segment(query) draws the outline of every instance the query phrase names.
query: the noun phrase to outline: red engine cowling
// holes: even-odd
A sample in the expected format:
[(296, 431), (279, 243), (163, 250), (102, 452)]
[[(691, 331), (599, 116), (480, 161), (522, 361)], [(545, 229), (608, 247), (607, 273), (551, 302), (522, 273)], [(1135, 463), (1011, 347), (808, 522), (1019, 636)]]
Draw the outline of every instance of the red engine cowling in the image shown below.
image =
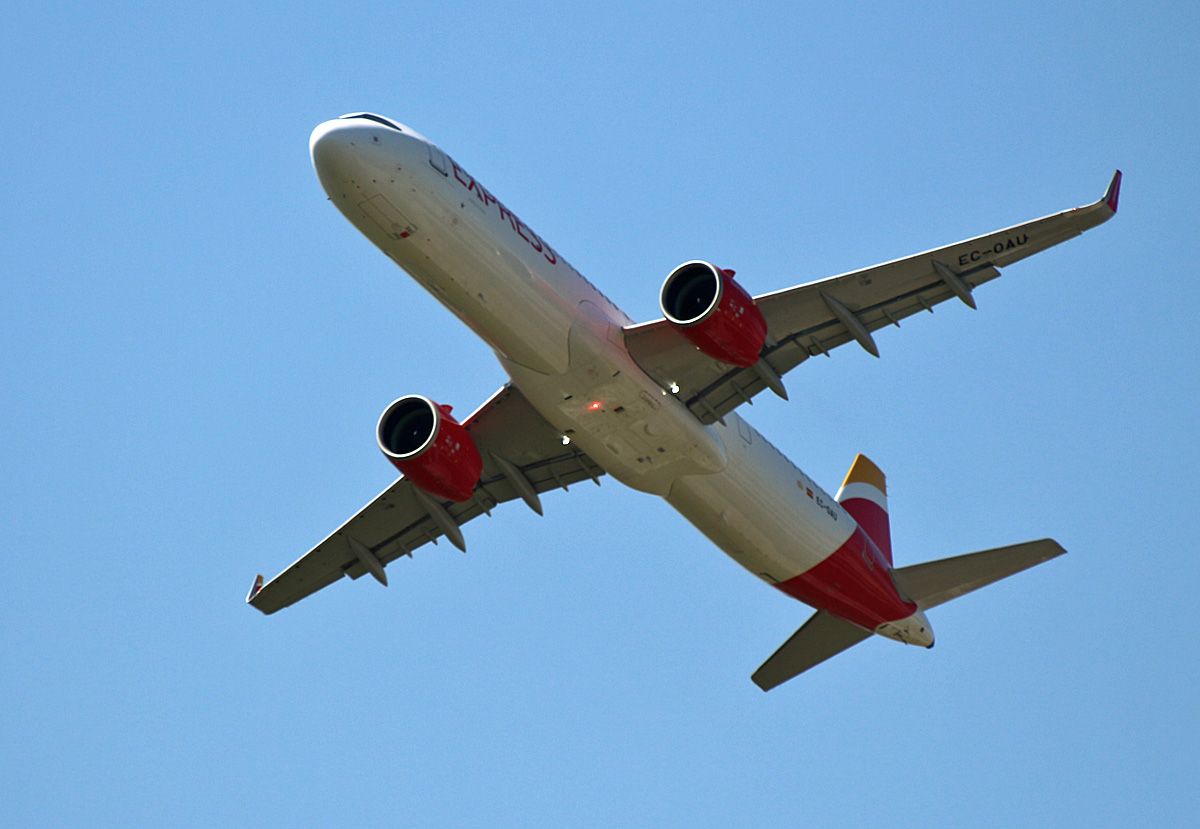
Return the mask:
[(384, 411), (377, 428), (377, 441), (383, 453), (402, 474), (423, 490), (435, 496), (461, 502), (471, 498), (482, 471), (482, 460), (477, 447), (466, 429), (450, 416), (450, 406), (440, 406), (424, 396), (410, 395), (396, 400)]
[(660, 293), (660, 306), (667, 320), (674, 324), (687, 339), (706, 355), (723, 362), (742, 367), (755, 365), (767, 336), (767, 324), (761, 312), (750, 295), (733, 279), (733, 271), (720, 269), (710, 263), (697, 260), (680, 265), (667, 278)]

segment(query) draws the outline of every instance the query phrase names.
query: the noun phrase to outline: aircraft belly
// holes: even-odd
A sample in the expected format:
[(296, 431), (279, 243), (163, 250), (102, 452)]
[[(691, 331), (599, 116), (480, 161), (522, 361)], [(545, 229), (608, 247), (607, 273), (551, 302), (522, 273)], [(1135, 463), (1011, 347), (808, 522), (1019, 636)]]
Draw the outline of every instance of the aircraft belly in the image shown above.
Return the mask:
[(857, 526), (841, 507), (736, 414), (725, 416), (729, 427), (721, 427), (728, 452), (728, 466), (719, 474), (684, 477), (676, 481), (665, 499), (703, 534), (745, 568), (770, 584), (780, 584), (818, 565), (846, 542)]
[(702, 425), (677, 397), (667, 394), (631, 360), (621, 338), (621, 328), (591, 302), (581, 302), (569, 338), (569, 370), (549, 377), (506, 363), (505, 367), (514, 383), (545, 418), (617, 480), (635, 489), (665, 496), (679, 477), (716, 473), (726, 467), (725, 447), (715, 428)]
[(357, 205), (339, 204), (348, 219), (369, 239), (495, 350), (511, 361), (543, 373), (559, 373), (567, 369), (567, 337), (574, 307), (542, 280), (534, 264), (501, 242), (490, 220), (473, 201), (454, 200), (441, 176), (431, 170), (410, 171), (398, 179), (359, 185)]

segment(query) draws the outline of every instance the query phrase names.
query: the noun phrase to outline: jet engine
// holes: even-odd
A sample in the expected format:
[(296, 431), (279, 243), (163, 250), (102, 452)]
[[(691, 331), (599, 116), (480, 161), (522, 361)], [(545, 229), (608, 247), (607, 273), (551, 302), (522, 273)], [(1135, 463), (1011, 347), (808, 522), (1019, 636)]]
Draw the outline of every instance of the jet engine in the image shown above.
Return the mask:
[(482, 472), (482, 460), (477, 447), (466, 429), (451, 416), (451, 406), (441, 406), (421, 395), (409, 395), (396, 400), (384, 411), (377, 428), (377, 441), (384, 454), (403, 475), (423, 490), (437, 497), (460, 502), (470, 499)]
[(682, 264), (666, 278), (660, 293), (660, 305), (665, 317), (691, 342), (707, 356), (735, 366), (749, 367), (757, 362), (767, 334), (767, 324), (761, 312), (750, 295), (733, 279), (734, 271), (720, 269), (710, 263), (698, 260)]

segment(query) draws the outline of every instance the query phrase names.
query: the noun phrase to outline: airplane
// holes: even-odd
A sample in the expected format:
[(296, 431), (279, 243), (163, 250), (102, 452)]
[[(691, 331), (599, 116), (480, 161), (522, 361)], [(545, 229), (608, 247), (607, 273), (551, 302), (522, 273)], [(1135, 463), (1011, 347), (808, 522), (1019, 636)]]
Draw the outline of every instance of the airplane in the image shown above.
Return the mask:
[(699, 259), (672, 270), (660, 289), (661, 319), (636, 324), (565, 260), (562, 255), (444, 151), (409, 127), (379, 115), (360, 111), (324, 122), (310, 135), (310, 156), (323, 190), (347, 220), (492, 348), (509, 380), (489, 399), (460, 422), (447, 406), (415, 393), (400, 397), (384, 410), (376, 430), (377, 444), (402, 476), (332, 534), (265, 585), (259, 574), (246, 601), (269, 615), (339, 580), (369, 575), (386, 587), (390, 563), (441, 537), (465, 552), (464, 523), (517, 498), (542, 515), (541, 494), (607, 475), (636, 490), (659, 496), (749, 572), (816, 611), (752, 676), (765, 692), (875, 634), (930, 649), (935, 640), (926, 610), (1065, 553), (1049, 538), (903, 567), (893, 566), (885, 474), (870, 459), (857, 455), (838, 493), (832, 497), (741, 417), (737, 409), (765, 390), (787, 399), (783, 375), (808, 359), (852, 342), (878, 358), (875, 332), (950, 299), (976, 308), (974, 291), (1009, 265), (1103, 223), (1116, 214), (1122, 173), (1118, 169), (1101, 200), (909, 257), (754, 297), (735, 280), (735, 271)]

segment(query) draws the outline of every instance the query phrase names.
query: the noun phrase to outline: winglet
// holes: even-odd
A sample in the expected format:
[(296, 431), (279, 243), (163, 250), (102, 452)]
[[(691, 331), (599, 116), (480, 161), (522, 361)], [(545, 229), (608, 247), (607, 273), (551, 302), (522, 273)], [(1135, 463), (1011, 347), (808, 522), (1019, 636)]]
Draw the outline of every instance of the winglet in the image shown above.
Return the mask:
[(264, 582), (263, 576), (260, 573), (256, 578), (254, 583), (246, 599), (247, 603), (251, 602), (261, 589)]
[(1122, 176), (1122, 172), (1117, 170), (1112, 179), (1104, 196), (1103, 201), (1114, 214), (1117, 212), (1120, 187)]

